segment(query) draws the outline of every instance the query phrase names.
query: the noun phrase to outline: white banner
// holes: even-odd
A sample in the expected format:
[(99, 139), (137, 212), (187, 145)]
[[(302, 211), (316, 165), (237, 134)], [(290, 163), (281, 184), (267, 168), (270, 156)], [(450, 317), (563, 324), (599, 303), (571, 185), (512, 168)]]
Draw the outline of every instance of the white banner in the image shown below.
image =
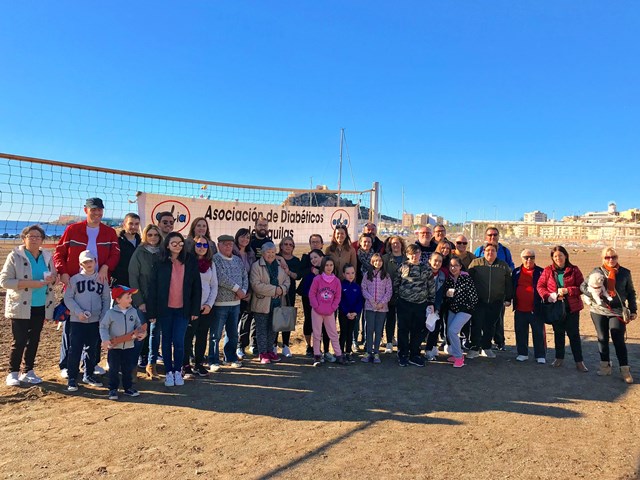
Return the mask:
[(269, 221), (269, 235), (277, 245), (284, 236), (292, 236), (297, 246), (307, 246), (310, 234), (321, 234), (326, 246), (332, 237), (333, 231), (338, 224), (346, 225), (352, 240), (357, 239), (356, 230), (358, 228), (357, 207), (311, 207), (287, 206), (215, 201), (199, 198), (174, 197), (164, 195), (143, 193), (138, 196), (138, 206), (142, 226), (151, 223), (158, 225), (158, 213), (167, 211), (171, 212), (175, 220), (174, 230), (186, 236), (193, 220), (198, 217), (204, 217), (209, 225), (212, 240), (217, 241), (218, 235), (227, 234), (234, 236), (238, 229), (247, 228), (254, 232), (255, 220), (261, 215)]

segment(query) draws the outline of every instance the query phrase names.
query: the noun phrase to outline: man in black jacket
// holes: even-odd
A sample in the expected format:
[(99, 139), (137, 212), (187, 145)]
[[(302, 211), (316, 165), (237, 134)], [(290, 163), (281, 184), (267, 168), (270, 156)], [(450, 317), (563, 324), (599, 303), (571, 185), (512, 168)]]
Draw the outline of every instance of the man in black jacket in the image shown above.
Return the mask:
[(118, 237), (120, 252), (120, 259), (112, 275), (113, 280), (112, 284), (117, 285), (130, 286), (128, 269), (131, 258), (136, 248), (141, 242), (141, 238), (139, 233), (140, 229), (140, 217), (135, 213), (128, 213), (125, 217), (122, 223), (122, 229)]

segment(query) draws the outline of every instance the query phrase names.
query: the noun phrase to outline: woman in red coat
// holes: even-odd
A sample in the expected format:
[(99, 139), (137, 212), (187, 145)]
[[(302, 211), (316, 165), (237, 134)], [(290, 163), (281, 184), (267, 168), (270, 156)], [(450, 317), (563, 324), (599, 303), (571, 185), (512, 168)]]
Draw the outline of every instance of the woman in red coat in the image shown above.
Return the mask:
[(583, 275), (577, 266), (571, 264), (567, 250), (561, 246), (555, 246), (551, 252), (552, 264), (546, 267), (541, 275), (537, 285), (538, 292), (545, 303), (554, 303), (560, 301), (564, 303), (565, 315), (563, 319), (553, 323), (555, 347), (555, 359), (552, 366), (559, 367), (563, 364), (565, 349), (565, 333), (569, 340), (572, 353), (578, 370), (582, 372), (588, 372), (583, 360), (581, 341), (579, 329), (579, 320), (580, 312), (583, 308), (580, 287), (583, 281)]

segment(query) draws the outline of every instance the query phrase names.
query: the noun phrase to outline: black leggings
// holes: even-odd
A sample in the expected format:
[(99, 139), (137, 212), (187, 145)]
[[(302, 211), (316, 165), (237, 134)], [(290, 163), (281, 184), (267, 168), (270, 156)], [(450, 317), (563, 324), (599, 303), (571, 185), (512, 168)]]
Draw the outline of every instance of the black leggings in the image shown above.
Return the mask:
[(343, 353), (352, 353), (352, 346), (354, 331), (354, 327), (357, 317), (353, 319), (348, 319), (346, 315), (339, 311), (338, 317), (340, 328), (339, 342), (340, 348)]
[(388, 304), (388, 312), (386, 317), (385, 326), (385, 334), (387, 343), (392, 343), (395, 336), (395, 332), (397, 320), (396, 311), (396, 302)]
[(610, 361), (609, 344), (609, 336), (610, 336), (615, 349), (620, 367), (628, 365), (628, 355), (625, 340), (626, 325), (616, 317), (605, 316), (590, 312), (597, 334), (598, 342), (598, 347), (601, 361), (606, 362)]
[(565, 333), (569, 340), (571, 349), (575, 362), (582, 362), (583, 359), (580, 334), (579, 329), (579, 312), (575, 312), (571, 313), (567, 312), (564, 319), (553, 324), (555, 347), (555, 359), (564, 359), (565, 355)]

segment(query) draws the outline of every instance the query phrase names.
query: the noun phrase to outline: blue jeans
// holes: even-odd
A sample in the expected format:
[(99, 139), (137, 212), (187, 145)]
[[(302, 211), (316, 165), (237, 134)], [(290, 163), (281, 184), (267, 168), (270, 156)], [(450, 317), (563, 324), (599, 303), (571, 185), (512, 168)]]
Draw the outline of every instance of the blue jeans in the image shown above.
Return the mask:
[(160, 346), (161, 337), (162, 331), (161, 326), (157, 321), (154, 323), (149, 323), (149, 348), (148, 363), (152, 364), (156, 364), (157, 362)]
[(226, 362), (234, 362), (238, 360), (236, 353), (236, 349), (238, 341), (238, 323), (240, 312), (240, 304), (231, 306), (213, 306), (213, 320), (209, 345), (209, 354), (208, 358), (211, 365), (220, 363), (220, 358), (219, 343), (222, 337), (223, 328), (226, 332), (228, 340), (224, 346), (224, 356)]
[(188, 323), (188, 319), (184, 316), (183, 309), (168, 308), (167, 313), (159, 317), (158, 321), (162, 330), (162, 352), (165, 369), (166, 372), (173, 372), (181, 370), (184, 353), (184, 341)]

